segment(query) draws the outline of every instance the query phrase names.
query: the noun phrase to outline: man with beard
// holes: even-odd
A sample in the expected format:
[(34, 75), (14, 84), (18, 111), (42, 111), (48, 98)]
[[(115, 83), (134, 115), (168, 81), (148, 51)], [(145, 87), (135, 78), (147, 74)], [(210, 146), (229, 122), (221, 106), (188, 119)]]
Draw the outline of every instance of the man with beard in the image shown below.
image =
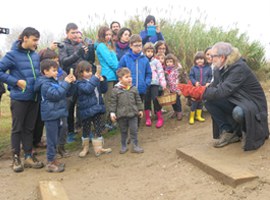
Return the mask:
[(121, 26), (119, 22), (115, 21), (113, 21), (110, 25), (110, 29), (112, 30), (113, 36), (112, 34), (112, 39), (114, 43), (118, 41), (118, 36), (117, 36), (119, 29), (120, 31)]
[(214, 83), (208, 87), (202, 86), (196, 87), (180, 84), (179, 86), (183, 95), (192, 97), (198, 100), (202, 99), (205, 101), (205, 105), (213, 120), (213, 137), (218, 140), (214, 143), (214, 147), (218, 148), (223, 147), (229, 144), (240, 141), (240, 137), (242, 137), (242, 148), (246, 151), (256, 149), (263, 145), (265, 141), (269, 136), (268, 122), (267, 103), (265, 94), (259, 82), (240, 54), (239, 50), (228, 43), (220, 42), (215, 44), (212, 48), (211, 56), (214, 67)]
[[(0, 62), (0, 81), (1, 81), (7, 84), (10, 91), (12, 121), (11, 140), (11, 144), (13, 156), (13, 172), (22, 172), (26, 168), (41, 168), (44, 166), (42, 162), (38, 161), (32, 154), (33, 138), (33, 132), (35, 124), (33, 122), (37, 118), (38, 108), (37, 95), (34, 91), (34, 85), (35, 81), (40, 74), (39, 56), (35, 51), (37, 47), (40, 36), (40, 33), (35, 29), (31, 27), (26, 27), (20, 35), (18, 40), (13, 43), (11, 50), (4, 56)], [(20, 148), (21, 142), (24, 152), (24, 167), (22, 164), (20, 158)]]

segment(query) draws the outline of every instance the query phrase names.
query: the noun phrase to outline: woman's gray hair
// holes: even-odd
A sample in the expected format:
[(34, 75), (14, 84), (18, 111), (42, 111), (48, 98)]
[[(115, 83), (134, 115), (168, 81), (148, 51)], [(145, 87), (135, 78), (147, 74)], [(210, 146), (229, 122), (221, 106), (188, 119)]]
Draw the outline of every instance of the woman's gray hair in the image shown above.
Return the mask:
[(221, 56), (222, 55), (226, 56), (226, 57), (230, 55), (232, 53), (233, 49), (232, 45), (229, 43), (223, 42), (219, 42), (215, 44), (214, 44), (212, 48), (213, 49), (217, 50), (217, 55)]

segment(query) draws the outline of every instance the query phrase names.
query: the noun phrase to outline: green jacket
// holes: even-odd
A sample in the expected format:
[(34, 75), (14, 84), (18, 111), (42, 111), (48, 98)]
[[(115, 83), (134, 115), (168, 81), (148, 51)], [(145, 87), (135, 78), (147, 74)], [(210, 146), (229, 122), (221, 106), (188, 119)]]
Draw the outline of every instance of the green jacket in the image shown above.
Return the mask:
[(130, 86), (132, 87), (128, 90), (123, 89), (120, 83), (116, 84), (112, 91), (111, 98), (111, 100), (109, 110), (110, 113), (115, 113), (118, 120), (119, 119), (125, 117), (131, 118), (132, 117), (137, 116), (139, 111), (143, 111), (143, 104), (140, 97), (137, 88), (134, 86)]

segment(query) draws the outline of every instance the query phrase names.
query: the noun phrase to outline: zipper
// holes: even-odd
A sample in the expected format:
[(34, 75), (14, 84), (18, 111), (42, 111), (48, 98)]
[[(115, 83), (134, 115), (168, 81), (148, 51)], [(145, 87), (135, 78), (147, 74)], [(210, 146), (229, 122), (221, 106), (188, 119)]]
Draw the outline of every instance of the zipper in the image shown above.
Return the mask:
[[(32, 71), (34, 78), (34, 80), (36, 80), (36, 76), (34, 66), (30, 55), (30, 51), (28, 51), (27, 54), (28, 59), (29, 59)], [(35, 98), (34, 98), (36, 102), (37, 100), (37, 94), (35, 94)]]

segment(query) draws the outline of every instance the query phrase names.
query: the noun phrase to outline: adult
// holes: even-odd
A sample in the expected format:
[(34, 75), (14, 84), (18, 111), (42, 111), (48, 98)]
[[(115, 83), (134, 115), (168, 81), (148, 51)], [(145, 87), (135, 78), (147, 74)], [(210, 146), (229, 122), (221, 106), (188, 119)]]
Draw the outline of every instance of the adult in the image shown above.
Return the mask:
[[(111, 95), (112, 90), (117, 80), (116, 72), (118, 65), (118, 61), (115, 50), (115, 46), (113, 45), (112, 38), (112, 31), (106, 26), (101, 26), (98, 32), (98, 39), (96, 43), (95, 42), (96, 52), (97, 56), (101, 66), (101, 75), (106, 77), (108, 85), (108, 89), (106, 93), (104, 95), (104, 99), (105, 107), (109, 107), (109, 102)], [(106, 122), (109, 118), (109, 113), (107, 110), (105, 116)], [(111, 124), (107, 122), (106, 126), (107, 125), (111, 126)], [(111, 128), (113, 127), (109, 127), (109, 129)]]
[(161, 53), (163, 53), (165, 55), (169, 54), (170, 52), (169, 48), (166, 42), (162, 40), (159, 41), (155, 43), (155, 48), (156, 54)]
[(267, 103), (265, 94), (258, 80), (244, 60), (241, 56), (239, 50), (228, 43), (220, 42), (213, 45), (211, 54), (213, 66), (219, 70), (219, 75), (218, 80), (215, 79), (215, 83), (205, 88), (204, 86), (188, 89), (189, 86), (180, 86), (182, 93), (193, 97), (199, 99), (201, 98), (206, 101), (205, 105), (213, 120), (213, 134), (214, 138), (219, 139), (214, 143), (214, 147), (222, 147), (231, 143), (239, 141), (240, 137), (242, 137), (242, 147), (245, 151), (254, 150), (263, 145), (265, 141), (269, 136), (268, 122)]
[[(34, 91), (34, 83), (36, 79), (40, 74), (39, 56), (35, 51), (37, 48), (40, 35), (39, 31), (31, 27), (26, 27), (19, 36), (19, 39), (14, 42), (10, 51), (4, 56), (0, 62), (0, 80), (8, 85), (10, 91), (12, 120), (11, 141), (11, 145), (13, 156), (13, 172), (22, 172), (26, 167), (35, 168), (41, 168), (44, 166), (42, 162), (38, 161), (32, 154), (33, 140), (33, 132), (35, 124), (33, 122), (37, 118), (38, 108), (37, 95)], [(24, 167), (22, 164), (20, 158), (20, 154), (21, 142), (24, 152)]]
[(112, 31), (112, 40), (114, 43), (118, 41), (118, 31), (120, 30), (121, 26), (119, 22), (115, 21), (113, 21), (112, 23), (111, 21), (110, 28)]
[(126, 54), (130, 48), (129, 45), (129, 41), (132, 34), (131, 30), (128, 28), (124, 27), (120, 29), (117, 36), (118, 37), (118, 41), (115, 44), (117, 57), (118, 59), (119, 62), (121, 58), (124, 54)]
[[(81, 35), (78, 29), (78, 26), (74, 23), (68, 23), (66, 27), (66, 37), (63, 42), (64, 47), (59, 49), (59, 56), (60, 64), (64, 71), (65, 71), (68, 75), (71, 68), (75, 71), (75, 70), (77, 66), (80, 61), (85, 60), (89, 61), (94, 50), (93, 48), (91, 49), (87, 48), (90, 46), (85, 45), (77, 39), (81, 36)], [(69, 102), (68, 111), (69, 112), (68, 119), (68, 137), (67, 139), (68, 143), (72, 142), (76, 139), (74, 139), (75, 135), (74, 116), (74, 111), (77, 99), (77, 95), (76, 94), (69, 98)], [(77, 129), (79, 126), (79, 120), (77, 120), (76, 127)], [(91, 61), (94, 62), (94, 60)]]
[[(156, 26), (156, 20), (154, 16), (150, 15), (148, 15), (145, 20), (144, 25), (144, 31), (143, 29), (140, 33), (140, 37), (141, 35), (143, 45), (147, 43), (148, 42), (152, 42), (153, 44), (160, 40), (164, 40), (164, 38), (160, 30), (160, 28), (157, 24)], [(151, 34), (149, 28), (152, 27), (153, 27), (154, 31), (151, 31)]]

